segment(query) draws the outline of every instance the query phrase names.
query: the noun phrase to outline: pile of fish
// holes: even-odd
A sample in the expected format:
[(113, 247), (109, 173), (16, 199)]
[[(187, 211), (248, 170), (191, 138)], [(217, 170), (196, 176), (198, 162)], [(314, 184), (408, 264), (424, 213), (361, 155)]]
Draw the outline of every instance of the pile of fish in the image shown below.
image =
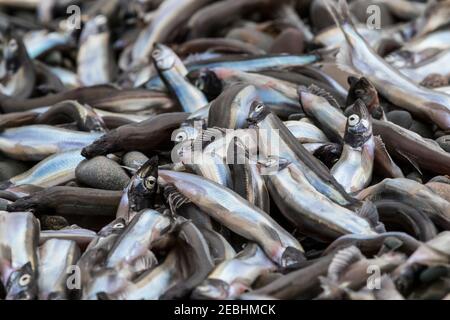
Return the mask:
[(0, 299), (403, 299), (450, 299), (450, 1), (361, 0), (175, 0), (0, 0)]

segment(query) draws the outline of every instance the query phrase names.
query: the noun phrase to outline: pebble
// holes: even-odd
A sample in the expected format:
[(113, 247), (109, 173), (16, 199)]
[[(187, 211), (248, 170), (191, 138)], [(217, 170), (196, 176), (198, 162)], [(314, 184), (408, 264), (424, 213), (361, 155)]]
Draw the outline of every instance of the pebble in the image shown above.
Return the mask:
[(412, 125), (408, 129), (416, 133), (425, 138), (432, 139), (433, 137), (433, 133), (428, 126), (419, 121), (413, 120)]
[(92, 159), (81, 162), (76, 169), (75, 175), (78, 182), (93, 188), (108, 190), (123, 190), (127, 185), (130, 179), (124, 169), (117, 163), (103, 156), (99, 156)]
[(150, 159), (147, 156), (140, 152), (136, 151), (132, 151), (127, 153), (123, 156), (122, 163), (125, 167), (131, 168), (137, 170)]
[(28, 170), (28, 166), (25, 164), (21, 162), (13, 160), (5, 159), (0, 159), (0, 182), (3, 181), (8, 180), (13, 177), (18, 175)]
[(388, 113), (387, 112), (387, 116), (388, 120), (406, 129), (410, 128), (413, 122), (412, 116), (409, 112), (402, 110), (395, 110)]
[(446, 152), (450, 152), (450, 135), (445, 135), (447, 136), (443, 136), (436, 140), (436, 141), (442, 149), (444, 149)]

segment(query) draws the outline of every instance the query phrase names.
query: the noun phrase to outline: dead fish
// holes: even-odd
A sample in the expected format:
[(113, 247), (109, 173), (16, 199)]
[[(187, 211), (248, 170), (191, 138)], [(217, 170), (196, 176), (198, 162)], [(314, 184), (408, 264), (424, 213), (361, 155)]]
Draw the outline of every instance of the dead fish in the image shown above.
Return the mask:
[[(117, 191), (111, 191), (85, 188), (59, 186), (49, 188), (33, 193), (29, 196), (18, 199), (13, 203), (8, 206), (8, 211), (15, 212), (25, 210), (33, 210), (37, 212), (57, 214), (63, 216), (67, 215), (82, 216), (99, 216), (114, 217), (121, 198), (121, 192)], [(79, 210), (81, 206), (84, 210)]]
[(35, 298), (38, 292), (37, 285), (38, 281), (37, 277), (38, 259), (36, 252), (38, 244), (39, 234), (39, 221), (29, 212), (21, 212), (11, 213), (2, 211), (0, 215), (0, 269), (1, 279), (7, 294), (6, 299), (12, 299), (31, 300)]
[(182, 194), (204, 211), (233, 231), (247, 238), (258, 242), (272, 260), (281, 266), (288, 266), (303, 260), (302, 248), (296, 239), (279, 226), (276, 222), (265, 213), (232, 191), (206, 179), (187, 173), (175, 172), (160, 170), (159, 175), (160, 179), (166, 183), (172, 185)]
[(80, 154), (81, 150), (77, 150), (64, 152), (53, 155), (43, 160), (27, 171), (8, 180), (8, 182), (4, 182), (0, 185), (0, 189), (8, 189), (23, 185), (32, 185), (46, 188), (63, 184), (75, 179), (75, 169), (84, 158)]
[(156, 155), (144, 163), (136, 172), (131, 179), (128, 185), (124, 190), (116, 216), (118, 218), (122, 218), (129, 223), (137, 213), (147, 208), (153, 207), (155, 195), (158, 190), (157, 182), (158, 174), (158, 158)]
[(90, 106), (85, 104), (83, 105), (73, 100), (68, 100), (56, 104), (38, 116), (35, 121), (36, 124), (56, 124), (62, 121), (75, 121), (79, 130), (90, 132), (105, 132), (107, 129), (102, 117), (97, 114)]
[(59, 230), (43, 230), (40, 232), (39, 243), (41, 245), (50, 240), (54, 239), (58, 240), (62, 240), (76, 243), (81, 249), (86, 247), (95, 239), (97, 234), (94, 231), (74, 226), (70, 226)]
[(447, 79), (447, 75), (450, 74), (450, 69), (446, 68), (445, 62), (450, 58), (450, 49), (448, 49), (435, 55), (429, 59), (423, 59), (420, 63), (416, 64), (406, 67), (398, 69), (399, 71), (413, 81), (420, 84), (430, 75), (434, 74), (438, 74), (443, 75), (443, 79)]
[(153, 150), (164, 146), (170, 138), (173, 131), (179, 127), (187, 118), (189, 114), (185, 113), (169, 113), (159, 115), (145, 121), (135, 124), (126, 125), (111, 131), (104, 135), (82, 150), (82, 155), (88, 158), (91, 158), (100, 155), (105, 155), (119, 151), (140, 151), (144, 152)]
[(233, 298), (250, 289), (257, 277), (264, 273), (276, 270), (277, 266), (269, 259), (261, 248), (257, 244), (249, 243), (244, 249), (232, 259), (224, 261), (216, 267), (208, 276), (192, 293), (192, 297), (198, 299), (219, 299), (221, 300)]
[(2, 39), (1, 52), (2, 50), (3, 58), (0, 64), (0, 91), (3, 95), (19, 99), (26, 99), (32, 94), (36, 81), (36, 76), (32, 61), (28, 55), (22, 40), (16, 37), (7, 37)]
[(110, 47), (111, 37), (107, 24), (108, 22), (105, 16), (99, 15), (87, 22), (84, 26), (81, 34), (78, 54), (77, 59), (77, 72), (80, 80), (83, 85), (88, 86), (110, 83), (112, 82), (115, 76), (115, 61), (112, 55), (112, 51)]
[(20, 160), (38, 161), (57, 153), (73, 150), (80, 149), (91, 143), (96, 139), (100, 137), (101, 133), (92, 132), (88, 133), (75, 131), (44, 125), (31, 125), (17, 128), (12, 128), (4, 130), (0, 135), (0, 150), (12, 158)]
[(391, 199), (399, 201), (413, 202), (415, 207), (428, 215), (437, 226), (441, 226), (446, 229), (450, 222), (450, 203), (439, 196), (426, 186), (410, 179), (398, 178), (396, 179), (386, 179), (376, 185), (368, 187), (360, 192), (357, 197), (360, 199), (372, 200), (379, 199)]
[(69, 268), (74, 265), (80, 256), (80, 252), (75, 242), (66, 240), (50, 239), (40, 246), (39, 251), (39, 277), (38, 282), (39, 292), (38, 297), (42, 300), (66, 300), (68, 296), (67, 279), (71, 271)]
[(378, 93), (374, 86), (364, 77), (359, 78), (353, 77), (349, 77), (348, 80), (350, 87), (349, 92), (347, 97), (346, 106), (350, 106), (354, 104), (357, 99), (361, 99), (364, 103), (368, 109), (370, 114), (377, 119), (386, 120), (386, 115), (385, 117), (384, 111), (380, 104)]
[(348, 117), (344, 139), (345, 141), (341, 157), (331, 170), (331, 173), (344, 188), (349, 193), (354, 193), (363, 189), (371, 182), (374, 162), (375, 148), (375, 144), (372, 132), (372, 123), (370, 114), (363, 101), (358, 99), (353, 106), (353, 114)]
[(69, 33), (63, 32), (50, 32), (46, 29), (42, 30), (31, 31), (25, 34), (23, 41), (29, 56), (31, 59), (35, 59), (40, 58), (45, 56), (51, 52), (60, 49), (66, 49), (75, 47), (73, 39)]
[(372, 219), (374, 224), (378, 218), (372, 216), (376, 213), (371, 205), (366, 204), (356, 213), (344, 207), (340, 206), (316, 190), (308, 181), (298, 165), (282, 158), (269, 158), (265, 161), (260, 159), (262, 165), (272, 173), (265, 176), (269, 192), (280, 210), (287, 219), (301, 230), (301, 232), (315, 238), (322, 239), (334, 239), (344, 234), (352, 233), (359, 234), (374, 234), (376, 232), (367, 220)]
[(199, 53), (207, 51), (221, 52), (250, 54), (255, 55), (261, 55), (265, 53), (263, 50), (249, 43), (234, 39), (222, 38), (197, 38), (185, 42), (181, 44), (177, 51), (180, 55), (185, 56), (190, 54)]
[(147, 270), (153, 267), (158, 263), (151, 249), (152, 244), (169, 231), (171, 224), (170, 218), (154, 210), (146, 209), (137, 214), (129, 223), (111, 248), (105, 260), (105, 267), (115, 269), (129, 279), (143, 271)]
[(338, 57), (338, 62), (349, 67), (366, 76), (374, 85), (381, 94), (393, 103), (413, 113), (434, 123), (444, 130), (450, 129), (450, 96), (427, 89), (417, 85), (389, 65), (370, 48), (362, 37), (358, 34), (350, 20), (348, 9), (345, 0), (340, 1), (340, 12), (338, 12), (336, 7), (329, 7), (346, 38), (346, 45), (341, 47), (341, 51)]
[(298, 141), (303, 144), (308, 143), (317, 143), (328, 142), (329, 140), (328, 138), (322, 130), (313, 124), (305, 121), (291, 121), (293, 120), (284, 122), (285, 125)]
[(156, 11), (152, 20), (140, 33), (138, 38), (134, 44), (132, 50), (132, 59), (135, 66), (147, 62), (153, 49), (153, 45), (157, 42), (167, 42), (172, 38), (183, 23), (195, 12), (209, 2), (209, 0), (202, 0), (198, 1), (194, 0), (183, 0), (182, 2), (175, 0), (171, 0), (163, 3)]
[(178, 101), (180, 105), (185, 112), (193, 112), (208, 104), (207, 100), (203, 93), (193, 85), (186, 79), (185, 75), (178, 72), (175, 67), (176, 55), (169, 47), (156, 43), (152, 52), (152, 59), (159, 74), (168, 88), (173, 94)]

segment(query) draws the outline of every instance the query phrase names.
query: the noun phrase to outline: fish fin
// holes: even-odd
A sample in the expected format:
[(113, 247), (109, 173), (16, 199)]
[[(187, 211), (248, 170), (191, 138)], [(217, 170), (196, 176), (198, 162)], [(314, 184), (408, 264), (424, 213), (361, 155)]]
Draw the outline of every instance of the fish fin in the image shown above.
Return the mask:
[(337, 252), (333, 258), (329, 266), (328, 270), (328, 274), (327, 278), (333, 282), (337, 282), (341, 276), (350, 265), (365, 258), (359, 249), (355, 246), (351, 246)]
[(319, 298), (323, 299), (327, 299), (331, 298), (333, 299), (337, 299), (344, 296), (346, 292), (346, 288), (342, 285), (341, 285), (337, 282), (327, 277), (321, 276), (319, 276), (318, 280), (319, 278), (320, 285), (323, 291)]
[(342, 71), (352, 74), (357, 74), (357, 72), (351, 67), (352, 63), (350, 59), (351, 55), (350, 49), (348, 45), (344, 43), (340, 48), (340, 49), (336, 56), (336, 63), (338, 68)]
[(378, 153), (380, 157), (385, 158), (390, 164), (390, 168), (389, 173), (391, 176), (391, 178), (404, 178), (404, 175), (401, 169), (394, 161), (388, 151), (385, 144), (382, 139), (381, 136), (374, 136), (375, 147), (376, 153)]
[(137, 169), (122, 165), (121, 166), (122, 168), (127, 170), (132, 174), (134, 175), (138, 170)]
[(167, 200), (168, 201), (171, 213), (175, 216), (177, 209), (184, 205), (184, 204), (191, 203), (191, 201), (181, 193), (173, 186), (166, 186), (163, 191), (164, 195), (164, 196)]
[(323, 97), (324, 98), (333, 106), (340, 110), (341, 110), (341, 106), (332, 94), (326, 90), (314, 84), (312, 84), (308, 87), (308, 91), (317, 96)]
[(373, 202), (366, 200), (358, 210), (356, 210), (356, 214), (360, 217), (363, 218), (369, 222), (372, 227), (379, 230), (380, 231), (384, 230), (384, 225), (379, 221), (379, 217), (377, 209)]
[(397, 152), (407, 160), (422, 176), (423, 174), (418, 163), (407, 154), (401, 150), (397, 150)]
[(158, 262), (153, 252), (149, 250), (147, 250), (144, 255), (141, 256), (136, 259), (133, 264), (134, 269), (133, 270), (138, 273), (145, 271), (151, 268), (156, 265), (157, 265)]

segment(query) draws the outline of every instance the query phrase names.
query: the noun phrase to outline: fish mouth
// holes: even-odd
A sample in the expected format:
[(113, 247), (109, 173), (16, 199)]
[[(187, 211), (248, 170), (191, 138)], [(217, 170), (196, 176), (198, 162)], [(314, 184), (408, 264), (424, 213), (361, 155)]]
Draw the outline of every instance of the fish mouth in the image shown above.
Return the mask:
[(207, 279), (191, 293), (191, 298), (196, 299), (203, 300), (207, 299), (208, 300), (223, 300), (228, 298), (230, 288), (229, 284), (222, 280), (218, 279)]
[(290, 269), (294, 268), (303, 262), (307, 260), (303, 252), (293, 247), (287, 247), (283, 253), (281, 259), (281, 266), (284, 268)]

